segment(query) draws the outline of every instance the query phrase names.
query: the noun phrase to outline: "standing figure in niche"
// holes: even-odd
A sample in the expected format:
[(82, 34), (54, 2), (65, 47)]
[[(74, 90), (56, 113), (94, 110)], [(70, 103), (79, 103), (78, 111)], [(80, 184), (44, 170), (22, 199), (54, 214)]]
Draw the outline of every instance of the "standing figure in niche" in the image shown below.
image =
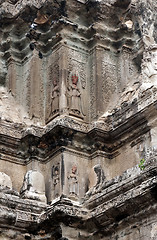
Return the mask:
[(52, 169), (52, 175), (53, 183), (54, 197), (59, 197), (59, 184), (60, 180), (59, 175), (59, 166), (53, 166)]
[(69, 107), (72, 113), (73, 112), (75, 114), (80, 115), (82, 113), (81, 108), (81, 94), (80, 90), (77, 85), (78, 83), (78, 76), (75, 74), (73, 74), (72, 77), (72, 82), (69, 87), (68, 90), (69, 90), (68, 95), (70, 98), (70, 104), (69, 104), (70, 106)]
[(53, 88), (51, 98), (52, 99), (51, 104), (51, 114), (54, 114), (58, 112), (59, 110), (59, 87), (56, 80), (54, 80), (53, 83)]
[(75, 166), (73, 166), (71, 170), (71, 174), (68, 176), (69, 184), (69, 194), (75, 196), (77, 196), (78, 192), (78, 180), (76, 172), (77, 172), (77, 167)]

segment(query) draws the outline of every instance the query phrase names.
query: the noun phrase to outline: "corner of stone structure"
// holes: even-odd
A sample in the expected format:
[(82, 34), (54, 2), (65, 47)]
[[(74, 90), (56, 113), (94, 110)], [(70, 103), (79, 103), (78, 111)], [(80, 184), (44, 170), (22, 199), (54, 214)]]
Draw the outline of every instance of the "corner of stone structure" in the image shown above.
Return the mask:
[(157, 202), (157, 117), (157, 58), (156, 1), (137, 0), (92, 0), (44, 1), (7, 0), (0, 2), (0, 174), (0, 239), (35, 240), (74, 240), (78, 239), (105, 240), (117, 239), (122, 240), (130, 239), (157, 240), (156, 206)]

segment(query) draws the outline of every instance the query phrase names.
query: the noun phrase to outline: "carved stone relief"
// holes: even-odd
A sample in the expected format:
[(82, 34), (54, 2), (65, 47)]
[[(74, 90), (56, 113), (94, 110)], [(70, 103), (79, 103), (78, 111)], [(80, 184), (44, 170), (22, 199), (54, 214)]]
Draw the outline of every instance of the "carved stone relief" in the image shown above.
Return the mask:
[(81, 117), (84, 115), (83, 111), (82, 100), (82, 96), (81, 91), (79, 85), (80, 85), (79, 83), (80, 79), (78, 74), (75, 72), (76, 73), (71, 73), (70, 76), (69, 85), (67, 91), (68, 105), (69, 109), (69, 113), (77, 116), (77, 115)]
[(93, 121), (94, 118), (95, 120), (97, 115), (96, 112), (96, 97), (95, 90), (96, 92), (95, 76), (95, 67), (94, 52), (92, 52), (90, 58), (91, 58), (90, 69), (90, 101), (89, 114), (91, 117)]
[[(125, 84), (130, 84), (136, 81), (137, 81), (138, 74), (138, 70), (134, 63), (133, 62), (133, 57), (129, 51), (125, 50), (124, 49), (121, 56), (118, 60), (119, 65), (118, 68), (118, 69), (122, 70), (120, 72), (120, 81), (122, 84), (122, 88), (123, 88), (127, 85)], [(120, 60), (120, 64), (119, 62)]]
[(68, 78), (69, 80), (69, 76), (71, 72), (71, 70), (72, 72), (74, 68), (75, 70), (75, 71), (79, 72), (81, 86), (84, 90), (86, 88), (87, 80), (87, 61), (88, 59), (87, 54), (77, 51), (73, 49), (71, 49), (67, 52), (69, 52), (68, 57), (68, 69), (69, 73)]
[(88, 192), (87, 191), (86, 196), (87, 198), (93, 194), (97, 193), (98, 192), (99, 192), (102, 187), (104, 183), (106, 178), (104, 174), (104, 170), (103, 170), (101, 165), (99, 164), (98, 164), (94, 166), (93, 169), (93, 170), (96, 175), (96, 182), (94, 186), (90, 188)]
[(59, 86), (56, 80), (54, 78), (53, 84), (53, 88), (51, 98), (51, 113), (52, 115), (58, 112), (59, 110)]
[(55, 198), (59, 197), (60, 191), (60, 167), (59, 162), (58, 164), (53, 166), (52, 169), (52, 182), (53, 180), (52, 190), (54, 195), (54, 199)]
[(56, 51), (52, 56), (50, 59), (48, 71), (48, 82), (47, 93), (48, 97), (47, 98), (46, 115), (46, 121), (48, 121), (59, 113), (59, 100), (60, 92), (59, 75), (59, 60), (60, 58), (59, 51)]
[[(94, 240), (105, 239), (148, 239), (151, 237), (144, 236), (143, 225), (150, 221), (149, 214), (155, 215), (157, 197), (156, 192), (157, 181), (156, 176), (157, 170), (155, 165), (157, 154), (156, 146), (157, 142), (156, 137), (157, 131), (156, 110), (157, 88), (150, 88), (143, 94), (139, 93), (142, 81), (156, 83), (157, 73), (157, 49), (156, 45), (149, 46), (154, 34), (154, 18), (149, 10), (145, 9), (145, 5), (155, 4), (155, 0), (139, 0), (144, 7), (139, 9), (143, 29), (138, 36), (134, 37), (136, 18), (131, 11), (136, 8), (137, 0), (111, 0), (101, 1), (87, 0), (52, 1), (40, 0), (30, 1), (20, 0), (14, 7), (11, 3), (17, 0), (6, 0), (0, 10), (1, 14), (0, 29), (4, 36), (0, 44), (0, 80), (2, 85), (7, 88), (6, 93), (0, 88), (0, 153), (1, 171), (5, 171), (10, 167), (9, 171), (13, 184), (13, 188), (18, 190), (21, 185), (21, 179), (27, 170), (19, 196), (11, 193), (12, 184), (9, 177), (0, 172), (0, 210), (4, 207), (4, 214), (0, 212), (0, 218), (1, 228), (9, 232), (20, 231), (24, 239), (90, 239)], [(155, 166), (143, 172), (137, 167), (128, 171), (129, 165), (134, 166), (142, 158), (149, 161), (152, 157)], [(141, 83), (138, 79), (134, 59), (139, 60), (139, 71), (141, 66), (141, 57), (144, 50)], [(157, 233), (155, 224), (150, 231), (145, 231), (155, 240)], [(137, 235), (125, 234), (126, 225), (130, 228), (129, 232), (138, 231)], [(8, 72), (5, 82), (6, 67), (5, 61), (8, 62)], [(144, 136), (141, 145), (141, 150), (136, 147)], [(18, 240), (20, 236), (5, 237)], [(40, 168), (44, 174), (45, 180), (41, 173), (35, 169)], [(59, 226), (65, 223), (65, 231)], [(22, 108), (29, 114), (24, 116)], [(124, 175), (119, 175), (123, 170), (127, 171)], [(30, 235), (23, 235), (28, 231)], [(0, 228), (0, 240), (2, 233)], [(48, 200), (46, 205), (46, 195)]]
[[(117, 69), (115, 64), (107, 62), (105, 59), (103, 62), (102, 60), (102, 93), (103, 99), (102, 99), (104, 103), (105, 107), (107, 107), (111, 99), (112, 95), (116, 93), (117, 91), (116, 87), (117, 85), (117, 73), (116, 69)], [(104, 111), (106, 110), (105, 108)]]
[[(87, 101), (87, 96), (86, 92), (87, 86), (87, 66), (88, 58), (86, 53), (80, 52), (73, 49), (69, 49), (68, 52), (68, 65), (67, 88), (68, 106), (70, 113), (80, 117), (83, 118), (88, 114), (86, 114), (87, 110), (87, 105), (83, 104)], [(74, 102), (78, 105), (77, 108), (75, 104), (75, 109), (71, 109), (73, 108), (72, 106)], [(74, 78), (77, 78), (77, 82), (74, 83)], [(74, 99), (75, 97), (75, 101), (73, 101)]]
[(77, 170), (77, 166), (74, 165), (73, 167), (72, 165), (71, 172), (68, 176), (68, 183), (69, 193), (69, 197), (76, 198), (78, 197), (78, 179)]
[[(107, 51), (107, 52), (103, 50), (105, 49), (100, 48), (96, 48), (91, 52), (90, 71), (90, 111), (92, 120), (94, 120), (106, 111), (110, 107), (111, 101), (113, 106), (113, 101), (110, 99), (114, 100), (115, 96), (117, 92), (117, 86), (118, 78), (117, 76), (118, 74), (116, 62), (117, 60), (115, 56), (112, 56), (111, 52)], [(96, 64), (98, 60), (99, 64)], [(99, 104), (102, 103), (103, 101), (103, 104)]]
[(142, 2), (144, 1), (139, 1), (138, 4), (139, 4), (139, 8), (144, 7), (145, 11), (145, 13), (143, 14), (139, 14), (139, 16), (138, 16), (140, 21), (141, 29), (143, 37), (143, 42), (146, 48), (147, 47), (150, 45), (155, 43), (154, 32), (156, 28), (155, 26), (156, 20), (156, 12), (154, 10), (156, 7), (156, 2), (154, 1), (148, 1)]
[(143, 55), (142, 69), (142, 73), (146, 81), (148, 80), (152, 85), (157, 84), (157, 45), (153, 45), (149, 46), (149, 48), (147, 48)]

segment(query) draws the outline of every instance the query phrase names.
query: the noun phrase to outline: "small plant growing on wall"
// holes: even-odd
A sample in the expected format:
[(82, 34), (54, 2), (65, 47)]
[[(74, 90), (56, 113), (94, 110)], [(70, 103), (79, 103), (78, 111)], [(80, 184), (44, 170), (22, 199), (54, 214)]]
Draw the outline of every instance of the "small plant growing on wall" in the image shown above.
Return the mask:
[(145, 164), (145, 159), (144, 158), (140, 160), (139, 167), (142, 171), (143, 170), (145, 169), (144, 162)]

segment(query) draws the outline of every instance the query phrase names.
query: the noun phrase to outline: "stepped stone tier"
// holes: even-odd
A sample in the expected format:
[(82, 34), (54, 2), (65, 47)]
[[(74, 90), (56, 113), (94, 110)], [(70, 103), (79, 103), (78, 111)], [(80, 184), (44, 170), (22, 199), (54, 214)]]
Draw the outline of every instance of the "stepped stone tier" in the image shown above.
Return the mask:
[(77, 240), (157, 240), (157, 235), (157, 1), (153, 0), (0, 0), (0, 240)]

